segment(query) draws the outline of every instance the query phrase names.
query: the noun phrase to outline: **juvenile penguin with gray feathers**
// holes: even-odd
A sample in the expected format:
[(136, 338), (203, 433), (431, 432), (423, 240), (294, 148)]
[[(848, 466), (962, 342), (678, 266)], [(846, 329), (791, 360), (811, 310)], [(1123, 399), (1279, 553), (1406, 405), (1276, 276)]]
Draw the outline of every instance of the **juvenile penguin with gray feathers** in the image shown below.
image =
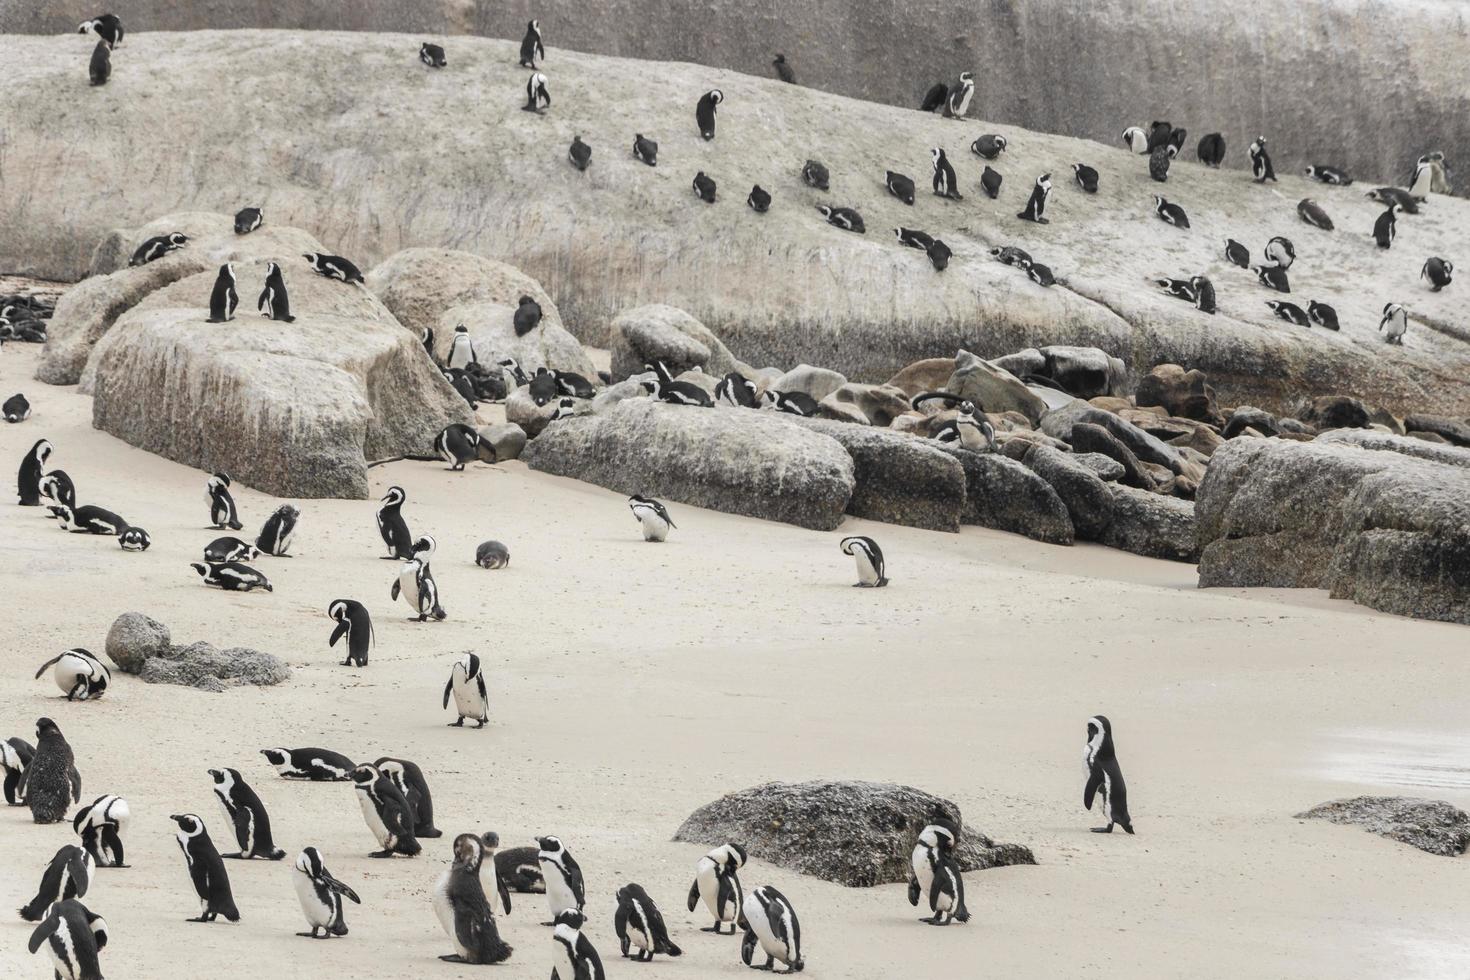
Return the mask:
[[(510, 958), (514, 948), (504, 942), (499, 934), (492, 902), (487, 895), (482, 878), (483, 870), (487, 863), (493, 879), (495, 871), (494, 847), (498, 845), (498, 834), (488, 833), (482, 838), (472, 834), (460, 834), (453, 842), (451, 867), (439, 877), (432, 894), (432, 903), (436, 914), (456, 952), (439, 957), (443, 961), (470, 964), (491, 964), (503, 962)], [(500, 887), (508, 913), (510, 899)]]
[(592, 150), (590, 146), (581, 139), (580, 135), (575, 135), (568, 151), (568, 158), (572, 165), (580, 171), (586, 171), (591, 162)]
[(63, 820), (70, 805), (80, 802), (81, 780), (75, 765), (72, 749), (54, 721), (43, 717), (37, 720), (37, 741), (33, 755), (25, 771), (25, 800), (32, 813), (33, 821), (38, 824), (53, 823)]
[(1084, 760), (1087, 772), (1083, 801), (1085, 809), (1092, 810), (1095, 798), (1100, 804), (1099, 811), (1107, 817), (1106, 827), (1091, 828), (1094, 833), (1111, 833), (1115, 825), (1120, 825), (1131, 836), (1134, 832), (1127, 804), (1127, 789), (1117, 760), (1110, 721), (1105, 716), (1097, 715), (1087, 722), (1087, 740), (1084, 750)]

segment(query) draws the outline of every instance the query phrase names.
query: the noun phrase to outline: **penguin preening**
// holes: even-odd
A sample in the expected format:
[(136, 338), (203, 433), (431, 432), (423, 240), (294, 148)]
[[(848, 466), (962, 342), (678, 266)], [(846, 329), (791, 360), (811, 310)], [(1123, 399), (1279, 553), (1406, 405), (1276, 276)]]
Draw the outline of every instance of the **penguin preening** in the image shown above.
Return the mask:
[(543, 310), (537, 301), (529, 295), (523, 295), (518, 298), (518, 305), (513, 317), (513, 327), (517, 337), (524, 336), (536, 328), (541, 322), (543, 318)]
[(17, 737), (0, 740), (0, 772), (3, 772), (3, 792), (5, 803), (10, 806), (20, 806), (25, 804), (25, 773), (34, 755), (34, 748), (26, 741)]
[(669, 530), (677, 527), (664, 506), (660, 501), (636, 493), (628, 499), (630, 509), (635, 517), (640, 521), (645, 541), (654, 542), (666, 541)]
[(413, 538), (400, 510), (406, 501), (406, 492), (397, 485), (389, 487), (381, 499), (379, 508), (376, 513), (376, 522), (387, 553), (381, 557), (388, 560), (411, 560), (413, 553)]
[(536, 839), (538, 850), (537, 859), (546, 887), (547, 903), (552, 920), (542, 925), (554, 925), (557, 916), (568, 911), (581, 912), (585, 905), (585, 887), (582, 872), (579, 865), (558, 837), (548, 835)]
[(27, 947), (31, 954), (37, 953), (42, 945), (46, 945), (53, 964), (55, 977), (76, 980), (99, 980), (102, 976), (98, 953), (106, 946), (108, 939), (108, 928), (104, 919), (91, 911), (77, 899), (67, 899), (50, 906), (45, 918), (31, 933)]
[(83, 648), (75, 648), (63, 652), (40, 666), (34, 675), (37, 680), (47, 668), (54, 668), (53, 677), (59, 689), (65, 694), (68, 701), (79, 701), (94, 700), (104, 695), (111, 681), (109, 669), (95, 656)]
[(436, 549), (436, 541), (425, 534), (414, 543), (413, 558), (402, 565), (390, 591), (391, 598), (396, 601), (400, 596), (417, 614), (409, 618), (423, 623), (432, 616), (436, 620), (444, 620), (447, 614), (440, 604), (436, 582), (433, 578), (429, 563)]
[(480, 438), (476, 430), (464, 423), (452, 423), (439, 433), (435, 440), (435, 449), (441, 459), (449, 464), (448, 469), (456, 472), (463, 471), (467, 463), (478, 459)]
[(533, 73), (529, 76), (526, 86), (527, 103), (522, 107), (524, 111), (541, 114), (551, 105), (546, 76), (538, 71)]
[(175, 835), (185, 859), (190, 876), (201, 906), (201, 914), (185, 921), (207, 923), (212, 922), (221, 915), (231, 922), (238, 922), (241, 916), (235, 903), (225, 866), (202, 820), (195, 814), (177, 814), (169, 816), (178, 826)]
[(325, 278), (338, 280), (349, 284), (353, 283), (364, 284), (365, 280), (363, 274), (356, 265), (344, 257), (322, 253), (303, 253), (303, 257), (310, 263), (313, 271)]
[(110, 48), (120, 46), (125, 35), (125, 30), (121, 18), (111, 13), (107, 13), (80, 23), (77, 30), (79, 34), (92, 33), (107, 43)]
[(988, 161), (994, 161), (1008, 148), (1008, 141), (1005, 136), (996, 134), (983, 134), (970, 145), (972, 152)]
[(569, 909), (557, 915), (551, 924), (554, 928), (553, 938), (556, 945), (551, 980), (607, 980), (598, 952), (582, 931), (586, 918), (580, 910)]
[(707, 141), (714, 140), (716, 133), (716, 119), (718, 106), (722, 103), (724, 97), (721, 90), (715, 89), (707, 92), (699, 98), (696, 108), (696, 122), (703, 139)]
[(421, 854), (422, 848), (414, 834), (410, 810), (407, 800), (391, 779), (375, 766), (364, 764), (353, 769), (352, 778), (364, 819), (380, 846), (380, 850), (369, 853), (369, 857), (387, 859), (396, 854), (411, 857)]
[(715, 401), (739, 408), (759, 408), (759, 401), (756, 384), (738, 372), (729, 372), (716, 384)]
[(682, 955), (682, 950), (670, 940), (664, 919), (656, 904), (641, 885), (629, 882), (616, 892), (617, 906), (614, 923), (623, 957), (628, 957), (630, 948), (636, 946), (639, 952), (631, 958), (638, 962), (651, 961), (656, 953), (674, 957)]
[(268, 262), (264, 287), (258, 299), (257, 307), (259, 312), (270, 319), (289, 323), (294, 322), (295, 318), (290, 311), (289, 299), (282, 271), (276, 262)]
[(346, 637), (346, 659), (342, 662), (343, 666), (365, 667), (368, 662), (369, 650), (375, 640), (369, 611), (362, 603), (351, 599), (336, 599), (329, 606), (327, 615), (338, 623), (329, 637), (329, 647), (334, 647), (339, 639)]
[(526, 31), (521, 42), (519, 57), (519, 65), (526, 68), (535, 69), (537, 59), (545, 60), (545, 51), (538, 19), (533, 19), (528, 22)]
[(1050, 173), (1044, 173), (1036, 179), (1032, 193), (1023, 212), (1017, 214), (1017, 218), (1043, 224), (1050, 222), (1045, 216), (1045, 213), (1052, 187)]
[(326, 939), (348, 935), (348, 929), (345, 923), (342, 900), (345, 898), (359, 905), (361, 900), (354, 890), (339, 881), (327, 870), (320, 852), (315, 846), (308, 846), (302, 850), (294, 864), (296, 874), (294, 878), (298, 899), (310, 930), (295, 935), (317, 939)]
[(274, 861), (283, 859), (286, 852), (274, 845), (269, 816), (264, 804), (236, 769), (208, 769), (216, 796), (239, 849), (237, 853), (221, 856), (242, 859), (261, 858)]
[(974, 93), (975, 86), (972, 72), (966, 71), (960, 73), (958, 82), (947, 94), (944, 114), (946, 118), (962, 118), (966, 115)]
[(509, 913), (509, 897), (498, 879), (488, 897), (482, 878), (486, 864), (493, 879), (497, 878), (494, 851), (500, 839), (492, 832), (480, 837), (473, 834), (460, 834), (453, 842), (451, 867), (439, 877), (432, 894), (432, 903), (436, 914), (456, 952), (439, 957), (443, 961), (473, 964), (495, 964), (509, 959), (514, 949), (500, 939), (491, 895), (502, 896), (505, 909)]
[(50, 860), (40, 882), (37, 893), (26, 905), (19, 909), (20, 918), (29, 922), (39, 922), (54, 903), (73, 898), (85, 897), (96, 869), (92, 855), (81, 847), (69, 844), (58, 849)]
[(845, 554), (855, 558), (858, 576), (858, 581), (854, 587), (872, 588), (885, 587), (888, 583), (884, 558), (881, 549), (872, 538), (865, 536), (849, 536), (840, 541), (840, 550)]
[(804, 183), (816, 189), (824, 191), (829, 190), (830, 178), (828, 169), (824, 164), (812, 159), (807, 159), (804, 164), (801, 171), (801, 176)]
[(1263, 136), (1259, 136), (1250, 144), (1249, 151), (1253, 177), (1257, 183), (1263, 183), (1268, 180), (1275, 182), (1277, 180), (1271, 160), (1266, 148), (1266, 141)]
[(757, 945), (767, 958), (765, 964), (757, 969), (773, 970), (774, 961), (778, 960), (788, 968), (783, 973), (801, 972), (805, 965), (802, 953), (801, 929), (793, 904), (773, 886), (765, 885), (753, 889), (743, 902), (738, 923), (746, 932), (741, 945), (741, 958), (745, 965), (754, 967)]
[(1268, 242), (1264, 250), (1265, 257), (1281, 270), (1289, 269), (1295, 260), (1296, 254), (1293, 241), (1283, 236), (1273, 236)]
[(1195, 276), (1190, 279), (1190, 285), (1195, 294), (1194, 302), (1197, 309), (1210, 315), (1217, 314), (1217, 307), (1215, 290), (1212, 282), (1207, 277)]
[(956, 174), (953, 167), (948, 160), (944, 150), (940, 147), (932, 147), (931, 152), (933, 175), (933, 189), (934, 195), (955, 200), (961, 200), (962, 196), (958, 190)]
[(231, 263), (226, 263), (219, 268), (217, 277), (211, 293), (208, 322), (213, 323), (225, 322), (232, 319), (239, 302), (234, 271)]
[(1431, 256), (1424, 264), (1421, 270), (1421, 278), (1429, 282), (1431, 286), (1431, 291), (1438, 292), (1452, 283), (1453, 263), (1443, 258), (1436, 256)]
[(410, 760), (386, 757), (377, 759), (374, 764), (398, 789), (408, 803), (410, 823), (415, 837), (433, 839), (443, 836), (442, 831), (434, 827), (433, 804), (431, 793), (421, 768)]
[(262, 526), (255, 543), (261, 553), (275, 557), (290, 558), (288, 552), (300, 513), (299, 508), (284, 503), (275, 510)]
[(1087, 722), (1087, 740), (1084, 751), (1084, 760), (1088, 775), (1084, 789), (1084, 808), (1091, 810), (1095, 797), (1100, 803), (1100, 811), (1108, 817), (1106, 827), (1092, 828), (1094, 833), (1110, 833), (1116, 823), (1130, 835), (1134, 833), (1127, 805), (1127, 789), (1117, 759), (1110, 722), (1105, 716), (1097, 715)]
[(1148, 136), (1140, 126), (1130, 126), (1123, 131), (1122, 141), (1133, 153), (1141, 155), (1148, 154), (1151, 149)]
[(443, 706), (447, 710), (452, 695), (458, 716), (456, 722), (449, 723), (449, 727), (462, 727), (466, 718), (475, 720), (477, 729), (485, 727), (488, 721), (488, 699), (485, 679), (480, 660), (476, 654), (467, 652), (452, 667), (451, 676), (444, 689)]
[(944, 926), (953, 921), (968, 922), (970, 915), (965, 905), (962, 873), (954, 854), (959, 831), (954, 822), (937, 817), (920, 831), (910, 858), (911, 876), (908, 888), (908, 897), (911, 905), (917, 906), (922, 898), (928, 903), (931, 916), (920, 920), (932, 925)]
[(40, 480), (39, 492), (41, 496), (57, 504), (62, 504), (74, 508), (76, 504), (76, 497), (74, 484), (67, 473), (61, 470), (54, 470), (45, 474)]
[(693, 179), (692, 186), (695, 196), (705, 203), (711, 204), (715, 203), (717, 187), (715, 180), (711, 178), (703, 171), (698, 171)]
[[(994, 450), (994, 429), (981, 408), (971, 400), (943, 391), (928, 391), (915, 396), (910, 403), (910, 407), (916, 410), (926, 401), (941, 400), (957, 408), (957, 415), (931, 431), (931, 438), (944, 443), (955, 443), (972, 452), (988, 452)], [(1051, 279), (1050, 270), (1033, 262), (1028, 257), (1023, 266), (1029, 273), (1037, 269), (1045, 270), (1047, 280)]]
[(735, 934), (743, 899), (738, 873), (747, 861), (747, 855), (744, 846), (731, 842), (713, 848), (697, 862), (694, 879), (689, 892), (687, 902), (688, 911), (693, 913), (701, 901), (714, 919), (714, 925), (700, 930), (718, 934), (722, 933), (722, 926), (727, 923), (731, 925), (731, 935)]
[(205, 498), (210, 510), (210, 528), (240, 530), (243, 526), (239, 519), (235, 503), (229, 489), (232, 482), (228, 474), (222, 471), (214, 474), (207, 480)]
[(445, 68), (447, 63), (445, 52), (442, 46), (428, 42), (422, 42), (419, 54), (420, 61), (432, 68)]
[(78, 810), (73, 819), (73, 830), (82, 840), (82, 845), (98, 867), (117, 868), (126, 868), (124, 846), (122, 837), (130, 821), (130, 809), (127, 801), (115, 795), (102, 795), (89, 805)]
[(1379, 332), (1385, 332), (1386, 343), (1402, 346), (1407, 327), (1407, 309), (1400, 304), (1391, 302), (1385, 305), (1378, 328)]
[(17, 481), (18, 502), (19, 506), (41, 506), (41, 484), (43, 480), (45, 464), (53, 452), (53, 445), (47, 439), (39, 439), (32, 447), (23, 459), (19, 467)]

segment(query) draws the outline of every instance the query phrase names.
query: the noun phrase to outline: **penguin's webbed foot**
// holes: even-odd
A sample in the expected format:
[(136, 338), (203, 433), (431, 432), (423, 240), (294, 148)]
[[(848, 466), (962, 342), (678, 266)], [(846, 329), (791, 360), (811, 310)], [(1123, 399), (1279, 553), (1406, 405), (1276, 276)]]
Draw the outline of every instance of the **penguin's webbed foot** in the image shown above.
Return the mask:
[(476, 728), (477, 730), (485, 727), (486, 723), (487, 722), (483, 719), (477, 721)]
[(226, 859), (246, 859), (248, 856), (242, 852), (235, 852), (237, 853), (223, 854), (219, 855)]
[(385, 859), (393, 858), (394, 850), (381, 850), (383, 851), (372, 852), (368, 855), (370, 858)]
[(1114, 824), (1110, 823), (1107, 826), (1098, 828), (1090, 828), (1090, 832), (1101, 834), (1111, 834)]
[(463, 727), (464, 720), (462, 717), (455, 722), (447, 724), (447, 727)]
[(442, 961), (454, 963), (462, 963), (466, 962), (463, 957), (458, 954), (447, 954), (439, 957)]

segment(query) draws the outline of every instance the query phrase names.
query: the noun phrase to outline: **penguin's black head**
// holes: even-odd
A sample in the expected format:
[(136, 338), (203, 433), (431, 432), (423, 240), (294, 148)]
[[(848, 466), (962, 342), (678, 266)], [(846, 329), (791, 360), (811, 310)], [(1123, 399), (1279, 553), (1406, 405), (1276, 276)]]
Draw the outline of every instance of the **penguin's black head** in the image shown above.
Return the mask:
[(185, 836), (193, 837), (203, 832), (204, 826), (202, 821), (196, 814), (174, 814), (169, 817), (174, 821)]
[(302, 850), (295, 863), (296, 869), (306, 875), (313, 878), (321, 878), (325, 871), (323, 859), (318, 849), (312, 846), (308, 846)]
[(773, 63), (776, 64), (784, 64), (786, 60), (786, 56), (778, 52), (775, 56)]
[(747, 852), (744, 846), (738, 843), (730, 842), (725, 845), (727, 853), (726, 861), (726, 865), (729, 870), (734, 870), (743, 867), (747, 860)]
[(498, 833), (491, 831), (485, 831), (480, 836), (480, 841), (482, 845), (486, 850), (493, 851), (499, 847), (500, 841)]
[(536, 842), (541, 851), (554, 854), (563, 850), (563, 845), (559, 838), (553, 836), (537, 837)]
[(36, 727), (38, 740), (48, 735), (52, 735), (61, 736), (61, 731), (54, 721), (46, 717), (40, 717), (37, 722)]
[(364, 764), (356, 767), (350, 773), (351, 779), (356, 786), (363, 787), (371, 786), (379, 778), (379, 771), (373, 766)]
[(202, 577), (207, 577), (209, 573), (209, 569), (206, 564), (198, 562), (194, 562), (189, 565), (194, 571)]
[(569, 909), (559, 913), (555, 918), (554, 923), (557, 927), (565, 925), (574, 930), (580, 930), (584, 925), (586, 920), (583, 913), (575, 909)]
[(289, 759), (289, 754), (287, 750), (283, 748), (267, 748), (260, 750), (260, 753), (267, 758), (268, 762), (276, 766), (283, 766), (287, 764)]
[(464, 324), (460, 324), (455, 327), (455, 333), (459, 334), (462, 333), (467, 333), (467, 328)]

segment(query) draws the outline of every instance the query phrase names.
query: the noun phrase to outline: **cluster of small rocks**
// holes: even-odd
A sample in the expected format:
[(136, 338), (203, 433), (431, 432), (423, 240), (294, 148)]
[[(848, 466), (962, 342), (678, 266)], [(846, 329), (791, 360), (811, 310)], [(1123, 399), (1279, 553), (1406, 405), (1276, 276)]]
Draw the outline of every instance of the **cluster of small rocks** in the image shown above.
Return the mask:
[(128, 612), (118, 617), (108, 632), (105, 649), (109, 657), (125, 672), (137, 675), (147, 683), (175, 684), (215, 692), (239, 685), (270, 686), (282, 683), (290, 677), (290, 668), (276, 656), (245, 647), (234, 647), (222, 650), (203, 640), (180, 646), (173, 644), (169, 628), (142, 613)]

